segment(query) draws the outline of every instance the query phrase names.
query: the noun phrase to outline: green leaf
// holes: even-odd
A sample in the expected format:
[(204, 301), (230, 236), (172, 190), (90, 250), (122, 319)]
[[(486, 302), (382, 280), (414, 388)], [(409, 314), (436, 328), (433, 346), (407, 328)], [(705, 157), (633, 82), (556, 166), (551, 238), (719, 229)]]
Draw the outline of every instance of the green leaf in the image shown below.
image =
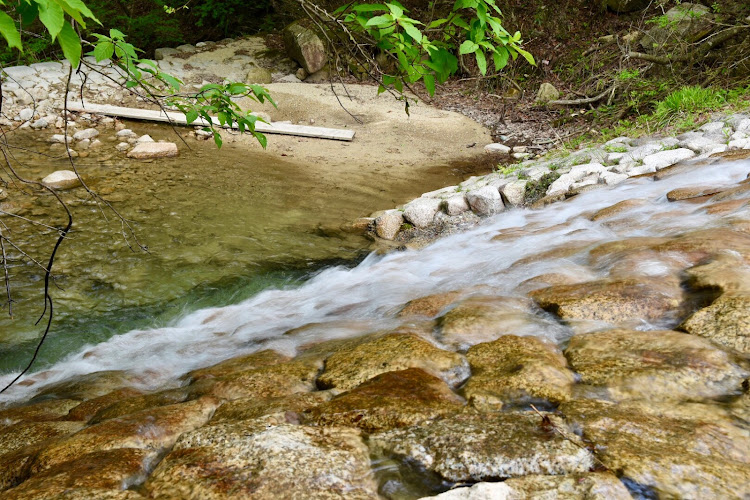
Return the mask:
[(176, 91), (179, 91), (182, 81), (175, 77), (169, 74), (165, 73), (159, 73), (158, 76), (170, 86), (170, 87)]
[(198, 117), (198, 113), (199, 112), (194, 109), (192, 109), (185, 113), (187, 123), (189, 124), (195, 121)]
[(425, 74), (423, 77), (424, 82), (426, 89), (428, 92), (430, 96), (434, 96), (435, 92), (435, 80), (434, 76), (429, 74)]
[(47, 29), (51, 37), (53, 42), (62, 28), (64, 23), (64, 12), (61, 6), (53, 2), (41, 2), (38, 4), (39, 12), (39, 19)]
[(266, 149), (267, 145), (267, 139), (265, 135), (259, 132), (254, 132), (253, 134), (263, 148), (264, 149)]
[(477, 50), (479, 46), (474, 42), (470, 40), (465, 40), (459, 48), (459, 54), (463, 55), (473, 53)]
[(493, 55), (493, 60), (496, 72), (502, 69), (508, 64), (509, 54), (507, 49), (503, 47), (498, 47)]
[(138, 82), (134, 80), (128, 80), (125, 85), (126, 88), (129, 89), (133, 88), (137, 86), (138, 86)]
[(66, 20), (58, 36), (58, 42), (63, 51), (64, 56), (71, 64), (72, 68), (77, 68), (79, 66), (82, 51), (80, 38), (70, 24)]
[(443, 18), (441, 19), (435, 20), (430, 23), (427, 28), (430, 29), (439, 27), (446, 23), (449, 19)]
[(421, 43), (423, 35), (416, 27), (411, 24), (401, 21), (399, 23), (407, 34), (416, 42)]
[(110, 42), (107, 41), (103, 42), (99, 42), (94, 49), (93, 54), (97, 62), (100, 62), (106, 59), (110, 59), (113, 55), (114, 51), (114, 45)]
[(359, 13), (364, 12), (369, 12), (382, 11), (387, 9), (386, 5), (382, 4), (363, 4), (359, 5), (355, 5), (352, 10)]
[(516, 48), (516, 49), (520, 55), (521, 54), (531, 65), (536, 66), (535, 60), (534, 59), (532, 55), (528, 52), (522, 49), (518, 48)]
[(27, 26), (37, 19), (39, 13), (38, 8), (36, 3), (33, 2), (29, 3), (21, 2), (17, 5), (16, 10), (20, 13), (23, 26)]
[[(82, 0), (54, 0), (60, 3), (64, 10), (70, 15), (75, 18), (68, 10), (73, 10), (80, 13), (85, 17), (91, 19), (98, 24), (102, 24), (99, 21), (84, 3)], [(82, 26), (85, 27), (85, 23), (81, 22)], [(69, 9), (66, 6), (67, 5)]]
[(376, 16), (372, 18), (367, 21), (366, 26), (387, 26), (393, 22), (393, 18), (389, 13), (384, 15)]
[(478, 49), (475, 53), (476, 60), (480, 71), (483, 76), (486, 75), (487, 67), (487, 65), (485, 55), (483, 51), (479, 50)]
[(7, 42), (10, 48), (16, 48), (21, 52), (23, 49), (20, 35), (15, 26), (13, 19), (3, 11), (0, 11), (0, 32)]
[(110, 37), (114, 39), (123, 40), (126, 36), (124, 33), (119, 30), (115, 29), (110, 29)]
[(217, 148), (221, 148), (223, 142), (220, 135), (217, 131), (214, 130), (213, 132), (213, 136), (215, 144), (216, 144)]
[(404, 10), (399, 6), (391, 3), (387, 3), (386, 5), (390, 11), (393, 16), (394, 19), (397, 19), (403, 16), (404, 12)]
[(471, 29), (467, 22), (461, 17), (457, 16), (450, 22), (454, 25), (464, 29), (464, 30), (468, 31)]

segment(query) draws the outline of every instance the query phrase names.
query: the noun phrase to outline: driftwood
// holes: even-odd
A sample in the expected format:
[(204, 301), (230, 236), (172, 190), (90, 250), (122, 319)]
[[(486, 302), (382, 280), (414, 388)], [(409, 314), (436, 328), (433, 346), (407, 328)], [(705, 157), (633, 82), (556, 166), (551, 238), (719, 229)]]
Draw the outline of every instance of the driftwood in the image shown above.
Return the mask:
[(615, 84), (600, 94), (596, 95), (596, 96), (578, 99), (568, 100), (552, 100), (545, 103), (548, 105), (571, 106), (577, 106), (581, 105), (592, 104), (601, 100), (609, 94), (613, 94), (615, 91), (617, 86)]

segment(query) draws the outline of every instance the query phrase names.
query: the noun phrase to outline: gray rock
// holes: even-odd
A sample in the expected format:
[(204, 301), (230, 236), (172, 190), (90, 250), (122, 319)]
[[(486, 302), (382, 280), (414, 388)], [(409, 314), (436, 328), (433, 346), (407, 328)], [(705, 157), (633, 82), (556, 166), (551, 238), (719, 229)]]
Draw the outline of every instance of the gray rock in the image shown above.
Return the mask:
[(750, 118), (745, 118), (736, 123), (735, 130), (737, 132), (742, 132), (749, 133), (750, 135)]
[(122, 129), (116, 133), (116, 136), (120, 138), (136, 138), (137, 134), (131, 130), (129, 129)]
[(246, 76), (246, 83), (263, 84), (268, 84), (272, 82), (272, 74), (268, 69), (260, 67), (254, 67), (249, 70)]
[(286, 50), (289, 56), (302, 66), (308, 74), (312, 74), (322, 69), (327, 64), (327, 57), (324, 44), (315, 32), (298, 23), (293, 23), (284, 29), (283, 33)]
[(458, 186), (449, 186), (433, 191), (421, 194), (421, 198), (434, 198), (443, 200), (455, 195), (458, 189)]
[(729, 150), (750, 149), (750, 137), (745, 139), (739, 139), (731, 140), (726, 148)]
[(47, 128), (49, 124), (47, 120), (45, 118), (41, 118), (30, 124), (31, 128), (39, 130), (40, 129)]
[(673, 138), (669, 138), (656, 142), (652, 142), (639, 146), (627, 153), (623, 158), (623, 160), (627, 160), (635, 162), (641, 161), (645, 157), (661, 151), (668, 147), (672, 147), (678, 145), (679, 141)]
[(608, 141), (604, 143), (605, 146), (612, 145), (618, 145), (622, 144), (623, 145), (630, 146), (632, 139), (626, 136), (619, 136), (615, 138)]
[(628, 175), (620, 173), (612, 172), (606, 172), (601, 174), (601, 178), (605, 183), (609, 185), (613, 185), (618, 184), (628, 179)]
[(416, 227), (421, 228), (428, 227), (433, 221), (435, 214), (439, 211), (441, 202), (439, 199), (425, 198), (418, 198), (405, 205), (403, 216), (405, 219)]
[(670, 166), (680, 161), (695, 157), (695, 152), (689, 149), (683, 148), (678, 149), (663, 151), (644, 157), (643, 162), (644, 166), (652, 167), (657, 170)]
[(459, 215), (469, 210), (470, 208), (465, 196), (461, 193), (460, 193), (446, 199), (444, 202), (444, 208), (446, 213), (451, 216)]
[(588, 471), (594, 464), (593, 456), (582, 445), (580, 438), (570, 431), (562, 419), (552, 414), (547, 415), (558, 432), (540, 432), (541, 417), (534, 412), (506, 412), (481, 414), (461, 414), (415, 426), (387, 431), (370, 435), (369, 444), (375, 451), (400, 456), (452, 482), (475, 481), (523, 476), (530, 474), (562, 474)]
[(196, 47), (190, 44), (184, 44), (176, 47), (176, 51), (183, 53), (191, 53), (196, 51)]
[(30, 120), (33, 119), (34, 113), (34, 111), (30, 108), (24, 108), (19, 112), (18, 117), (20, 121), (25, 122)]
[(680, 141), (679, 145), (684, 148), (688, 148), (698, 154), (702, 154), (713, 150), (722, 144), (715, 141), (705, 137), (696, 137)]
[(470, 191), (466, 194), (466, 198), (472, 210), (478, 215), (482, 216), (493, 215), (504, 210), (504, 206), (499, 192), (496, 188), (489, 186), (486, 186)]
[(62, 190), (76, 187), (81, 184), (77, 175), (72, 170), (62, 170), (51, 173), (40, 182), (45, 185), (54, 189), (58, 189)]
[(511, 206), (519, 206), (523, 205), (527, 185), (528, 181), (524, 180), (518, 180), (507, 184), (501, 189), (501, 193)]
[(149, 143), (156, 142), (147, 134), (145, 134), (137, 139), (136, 142), (137, 144), (144, 143)]
[(2, 71), (10, 78), (8, 79), (14, 80), (18, 83), (26, 81), (30, 78), (36, 76), (37, 72), (34, 68), (27, 66), (14, 66), (2, 68)]
[(89, 128), (76, 132), (72, 137), (77, 141), (81, 141), (85, 139), (93, 139), (99, 135), (99, 131), (94, 128)]
[(120, 142), (114, 147), (119, 151), (126, 151), (130, 148), (130, 144), (126, 142)]
[(181, 52), (173, 48), (157, 48), (154, 52), (154, 60), (162, 60)]
[(179, 152), (176, 144), (167, 142), (140, 142), (127, 154), (128, 158), (143, 159), (173, 157), (177, 156)]
[(503, 144), (499, 143), (492, 143), (488, 144), (484, 147), (484, 151), (488, 153), (507, 154), (511, 153), (511, 148)]
[(545, 82), (540, 85), (537, 95), (537, 101), (542, 102), (546, 102), (559, 99), (560, 93), (551, 83)]
[(91, 144), (91, 140), (89, 139), (84, 139), (80, 141), (79, 141), (76, 146), (79, 150), (84, 150), (84, 151), (89, 149)]
[(404, 221), (403, 214), (398, 210), (388, 210), (375, 219), (375, 231), (378, 237), (388, 240), (393, 240), (397, 234), (399, 232)]
[[(50, 142), (54, 144), (64, 144), (66, 141), (66, 136), (62, 134), (53, 134), (49, 140), (49, 142)], [(69, 136), (67, 136), (67, 142), (70, 143), (73, 141), (73, 137)]]
[(646, 32), (640, 42), (641, 46), (648, 52), (662, 52), (666, 50), (673, 50), (677, 53), (685, 53), (688, 47), (708, 34), (714, 29), (713, 18), (709, 8), (701, 4), (687, 3), (681, 3), (670, 9), (665, 14), (667, 22), (665, 25), (657, 24)]

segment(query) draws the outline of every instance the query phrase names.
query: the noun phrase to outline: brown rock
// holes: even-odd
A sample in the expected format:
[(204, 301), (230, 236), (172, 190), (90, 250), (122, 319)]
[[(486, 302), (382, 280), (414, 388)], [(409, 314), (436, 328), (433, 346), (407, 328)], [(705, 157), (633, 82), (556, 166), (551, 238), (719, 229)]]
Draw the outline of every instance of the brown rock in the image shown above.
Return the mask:
[(472, 375), (464, 386), (463, 391), (467, 399), (475, 406), (483, 408), (537, 399), (561, 402), (569, 399), (574, 381), (573, 373), (567, 369), (567, 363), (565, 358), (556, 346), (543, 342), (535, 337), (519, 337), (512, 335), (506, 335), (492, 342), (477, 344), (468, 350), (467, 355), (472, 371)]
[(319, 359), (296, 359), (283, 363), (237, 372), (211, 380), (202, 380), (198, 382), (208, 382), (205, 392), (197, 393), (209, 394), (221, 398), (231, 400), (246, 397), (271, 398), (287, 396), (292, 394), (312, 391), (316, 389), (315, 382), (318, 374), (323, 367), (323, 362)]
[(376, 336), (373, 340), (338, 350), (325, 361), (325, 370), (318, 379), (318, 385), (323, 388), (351, 389), (382, 373), (410, 368), (420, 368), (443, 379), (451, 385), (457, 385), (468, 377), (468, 364), (464, 358), (457, 353), (440, 349), (415, 334), (388, 334), (384, 336)]
[(38, 394), (32, 401), (48, 399), (51, 395), (57, 398), (74, 399), (82, 401), (105, 395), (117, 389), (132, 385), (139, 377), (123, 371), (100, 371), (74, 377), (70, 379), (47, 387)]
[(268, 349), (247, 355), (229, 359), (221, 362), (212, 366), (191, 371), (187, 374), (187, 378), (194, 382), (203, 378), (212, 378), (221, 377), (242, 371), (262, 368), (267, 366), (271, 366), (288, 361), (292, 359), (273, 350)]
[[(596, 275), (592, 272), (581, 268), (572, 270), (579, 275), (563, 273), (547, 273), (530, 278), (520, 283), (517, 289), (520, 293), (527, 294), (531, 291), (557, 285), (570, 285), (592, 280)], [(570, 269), (566, 269), (568, 272)]]
[(677, 201), (703, 197), (715, 194), (720, 192), (727, 188), (697, 186), (695, 187), (689, 187), (679, 188), (669, 191), (666, 196), (668, 200), (672, 202)]
[(67, 399), (50, 399), (27, 405), (13, 407), (0, 411), (0, 428), (19, 422), (39, 422), (56, 420), (68, 414), (69, 410), (81, 404), (79, 400)]
[(44, 442), (55, 440), (74, 433), (84, 427), (84, 424), (80, 422), (61, 422), (21, 422), (0, 429), (0, 456), (9, 453)]
[(318, 425), (356, 426), (368, 432), (412, 425), (431, 418), (457, 411), (463, 407), (463, 401), (440, 379), (416, 367), (400, 371), (392, 371), (378, 375), (348, 392), (335, 397), (330, 401), (315, 407), (306, 412), (306, 418)]
[(632, 209), (638, 208), (646, 204), (646, 200), (642, 199), (629, 199), (617, 203), (599, 210), (589, 217), (589, 220), (593, 221), (597, 221), (610, 218)]
[(135, 500), (145, 498), (134, 491), (124, 491), (125, 487), (142, 482), (151, 464), (156, 461), (157, 455), (156, 451), (129, 448), (91, 453), (62, 464), (32, 477), (16, 487), (3, 493), (3, 498), (7, 500), (54, 500), (58, 499), (77, 500), (91, 499), (102, 500)]
[(186, 400), (189, 395), (189, 391), (183, 388), (160, 391), (159, 393), (141, 395), (125, 398), (123, 400), (108, 406), (100, 410), (90, 419), (89, 424), (95, 424), (110, 419), (134, 413), (151, 408), (153, 408), (180, 403)]
[(269, 415), (289, 412), (298, 414), (324, 403), (332, 398), (333, 394), (327, 390), (314, 392), (295, 394), (283, 397), (262, 399), (254, 398), (242, 398), (227, 402), (218, 408), (208, 425), (214, 425), (219, 423), (236, 422), (257, 419)]
[(713, 158), (721, 158), (727, 161), (735, 161), (742, 160), (750, 158), (750, 150), (743, 149), (741, 150), (736, 150), (720, 152), (715, 153), (710, 156)]
[(399, 317), (421, 316), (432, 317), (437, 316), (440, 312), (453, 303), (461, 296), (461, 292), (455, 291), (437, 294), (422, 297), (409, 301), (406, 305), (398, 314)]
[(559, 417), (547, 413), (551, 425), (560, 432), (542, 425), (542, 417), (533, 412), (504, 412), (479, 414), (470, 413), (453, 415), (446, 418), (429, 421), (416, 426), (386, 431), (370, 435), (369, 442), (372, 450), (377, 453), (399, 456), (452, 482), (491, 480), (535, 474), (564, 474), (588, 471), (594, 464), (593, 457)]
[(176, 143), (158, 142), (142, 142), (137, 144), (134, 148), (127, 153), (127, 158), (142, 159), (161, 158), (178, 156), (179, 152)]
[(706, 207), (704, 209), (707, 214), (714, 215), (725, 215), (734, 212), (747, 205), (748, 201), (744, 199), (740, 199), (736, 200), (729, 200), (712, 203)]
[(90, 399), (81, 403), (70, 411), (64, 420), (78, 420), (88, 422), (97, 412), (114, 404), (121, 400), (142, 394), (141, 392), (130, 388), (122, 388), (101, 396)]
[(368, 450), (357, 429), (329, 427), (312, 427), (284, 424), (274, 425), (263, 419), (206, 426), (182, 435), (172, 450), (157, 467), (146, 484), (146, 489), (152, 498), (211, 500), (231, 498), (250, 498), (259, 500), (284, 498), (297, 499), (378, 499), (377, 486), (371, 470)]
[(748, 465), (750, 461), (750, 436), (748, 431), (736, 426), (726, 412), (714, 406), (707, 405), (667, 404), (662, 405), (652, 402), (615, 403), (593, 400), (581, 400), (564, 403), (560, 408), (569, 423), (581, 427), (585, 439), (594, 445), (598, 456), (605, 466), (625, 479), (650, 490), (660, 498), (744, 498), (750, 495), (750, 484), (747, 480)]
[(324, 45), (319, 36), (311, 29), (298, 22), (295, 22), (284, 28), (283, 33), (284, 43), (286, 50), (290, 57), (296, 61), (309, 74), (313, 74), (321, 70), (326, 64), (328, 60)]
[(743, 379), (750, 374), (747, 367), (743, 368), (735, 357), (702, 338), (674, 331), (642, 331), (618, 329), (573, 336), (565, 353), (573, 368), (580, 376), (582, 383), (605, 387), (609, 398), (615, 400), (637, 399), (656, 400), (690, 400), (717, 397), (734, 394), (740, 389)]
[(620, 280), (603, 280), (573, 285), (560, 285), (534, 291), (529, 294), (542, 308), (553, 313), (566, 320), (580, 319), (601, 321), (613, 324), (627, 324), (644, 320), (658, 320), (676, 311), (682, 303), (682, 292), (678, 284), (670, 280), (624, 279)]
[(704, 289), (716, 290), (723, 293), (730, 292), (750, 292), (750, 265), (746, 264), (744, 260), (732, 253), (718, 254), (711, 262), (690, 268), (685, 271), (688, 278), (688, 283), (691, 288), (699, 290)]
[(707, 338), (717, 343), (746, 354), (750, 352), (750, 293), (726, 293), (718, 298), (709, 306), (695, 312), (680, 325), (678, 329)]
[(89, 453), (122, 448), (134, 448), (157, 451), (169, 448), (181, 434), (201, 426), (207, 422), (218, 405), (218, 401), (213, 398), (202, 398), (196, 401), (147, 410), (123, 417), (106, 421), (86, 428), (72, 436), (57, 442), (39, 453), (31, 469), (37, 473)]

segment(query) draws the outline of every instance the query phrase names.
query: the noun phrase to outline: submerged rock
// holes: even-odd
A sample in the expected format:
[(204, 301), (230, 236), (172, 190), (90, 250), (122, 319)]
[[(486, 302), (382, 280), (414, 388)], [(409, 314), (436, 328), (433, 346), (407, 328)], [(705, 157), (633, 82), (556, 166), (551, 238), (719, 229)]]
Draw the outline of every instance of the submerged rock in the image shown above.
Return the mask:
[(457, 291), (443, 293), (430, 295), (409, 301), (398, 314), (399, 317), (424, 316), (434, 317), (447, 307), (452, 304), (461, 296), (461, 292)]
[(220, 423), (245, 421), (260, 418), (267, 415), (284, 414), (288, 412), (297, 414), (315, 407), (328, 401), (332, 398), (333, 394), (328, 391), (318, 391), (307, 393), (302, 393), (276, 398), (242, 398), (226, 402), (218, 408), (208, 425), (214, 425)]
[(20, 422), (40, 422), (57, 420), (67, 415), (70, 410), (80, 404), (80, 400), (68, 399), (50, 399), (34, 403), (10, 408), (0, 411), (0, 428)]
[(468, 350), (467, 355), (472, 371), (472, 375), (463, 388), (463, 392), (472, 405), (482, 408), (502, 406), (507, 403), (522, 402), (537, 399), (559, 402), (569, 399), (574, 381), (573, 373), (568, 369), (565, 358), (556, 346), (541, 341), (535, 337), (518, 337), (514, 335), (506, 335), (492, 342), (477, 344)]
[(371, 469), (368, 450), (356, 429), (332, 427), (312, 427), (286, 424), (274, 425), (262, 419), (208, 426), (182, 435), (172, 450), (156, 468), (145, 486), (151, 497), (208, 500), (230, 498), (276, 499), (280, 497), (320, 499), (378, 499), (377, 486)]
[(324, 372), (318, 377), (318, 385), (323, 388), (351, 389), (384, 372), (403, 370), (409, 368), (419, 368), (441, 378), (451, 385), (457, 385), (467, 378), (469, 374), (468, 363), (460, 354), (438, 348), (415, 334), (388, 334), (369, 341), (340, 349), (326, 359)]
[(563, 474), (588, 471), (594, 464), (592, 455), (586, 450), (581, 441), (559, 417), (549, 414), (550, 425), (542, 425), (542, 417), (533, 412), (510, 412), (506, 413), (477, 413), (461, 414), (411, 427), (377, 433), (370, 436), (369, 443), (375, 452), (400, 456), (453, 482), (508, 478), (536, 474)]
[(34, 399), (46, 399), (50, 397), (74, 399), (83, 401), (105, 395), (115, 390), (131, 385), (133, 381), (139, 378), (124, 371), (116, 371), (102, 371), (76, 376), (64, 381), (49, 386), (42, 390)]
[(191, 371), (187, 374), (187, 378), (193, 382), (206, 378), (211, 378), (222, 377), (243, 371), (262, 368), (267, 366), (271, 366), (288, 361), (292, 359), (273, 350), (267, 349), (247, 355), (231, 358), (211, 366)]
[(659, 498), (746, 498), (750, 493), (750, 484), (747, 480), (748, 465), (750, 461), (750, 432), (734, 425), (730, 417), (717, 407), (706, 405), (683, 405), (648, 403), (615, 403), (593, 400), (580, 400), (562, 404), (560, 409), (569, 423), (582, 429), (584, 438), (595, 446), (598, 457), (608, 469), (615, 471), (636, 488), (647, 492), (649, 496)]
[(750, 373), (734, 356), (702, 338), (674, 331), (642, 331), (617, 329), (606, 331), (574, 336), (565, 352), (573, 368), (581, 377), (581, 382), (606, 388), (608, 398), (616, 400), (636, 399), (657, 400), (665, 399), (688, 400), (711, 398), (738, 393), (743, 381)]
[(750, 353), (750, 293), (725, 293), (717, 299), (709, 306), (695, 312), (680, 325), (680, 329), (692, 334), (701, 336), (745, 354)]
[(428, 419), (460, 410), (463, 406), (463, 400), (451, 391), (444, 381), (417, 368), (411, 368), (400, 371), (392, 371), (378, 375), (357, 387), (307, 411), (306, 418), (318, 425), (328, 425), (355, 426), (369, 432), (413, 425)]
[(127, 158), (142, 159), (172, 157), (178, 156), (179, 152), (176, 143), (158, 142), (141, 142), (136, 144), (134, 148), (127, 153)]

